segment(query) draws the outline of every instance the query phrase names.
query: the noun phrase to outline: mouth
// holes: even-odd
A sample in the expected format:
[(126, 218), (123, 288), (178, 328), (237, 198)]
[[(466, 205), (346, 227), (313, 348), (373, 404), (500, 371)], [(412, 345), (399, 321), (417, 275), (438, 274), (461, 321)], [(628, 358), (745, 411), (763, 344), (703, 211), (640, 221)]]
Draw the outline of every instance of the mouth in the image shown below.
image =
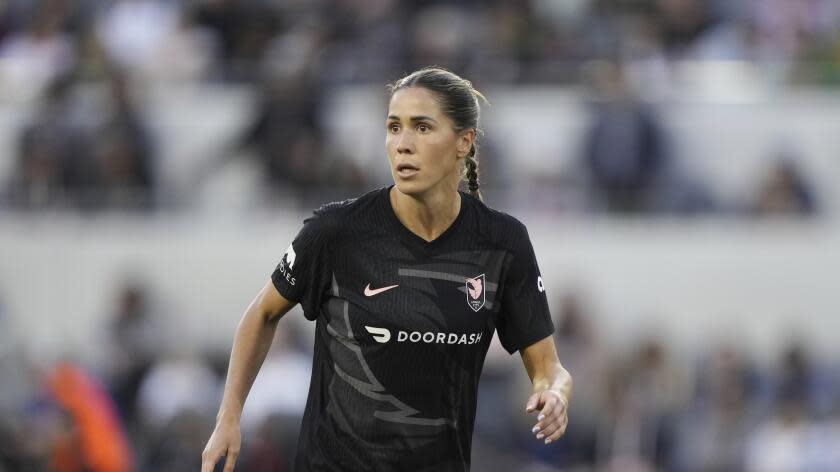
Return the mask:
[(408, 178), (413, 176), (419, 172), (419, 168), (411, 164), (407, 163), (402, 163), (397, 165), (396, 169), (397, 175), (403, 178)]

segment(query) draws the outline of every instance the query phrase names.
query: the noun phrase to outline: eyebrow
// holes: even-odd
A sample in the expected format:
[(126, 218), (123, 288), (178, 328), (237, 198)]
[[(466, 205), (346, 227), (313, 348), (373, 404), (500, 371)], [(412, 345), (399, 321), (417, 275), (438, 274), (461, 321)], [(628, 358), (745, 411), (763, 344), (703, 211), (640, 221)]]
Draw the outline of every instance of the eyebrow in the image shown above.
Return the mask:
[[(437, 123), (437, 121), (433, 118), (429, 116), (421, 115), (417, 116), (414, 116), (410, 117), (410, 121), (413, 122), (425, 121), (429, 121)], [(387, 120), (393, 120), (398, 121), (401, 119), (400, 118), (394, 115), (389, 115)]]

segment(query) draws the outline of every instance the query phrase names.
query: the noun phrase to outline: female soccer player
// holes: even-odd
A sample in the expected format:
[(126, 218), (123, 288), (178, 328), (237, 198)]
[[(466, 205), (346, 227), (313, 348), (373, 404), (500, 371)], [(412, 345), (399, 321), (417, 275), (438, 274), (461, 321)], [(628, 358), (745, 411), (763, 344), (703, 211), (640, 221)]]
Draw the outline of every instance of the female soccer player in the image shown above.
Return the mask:
[[(532, 432), (548, 445), (564, 434), (573, 381), (557, 359), (549, 310), (534, 252), (524, 225), (512, 217), (484, 206), (479, 191), (476, 156), (480, 95), (469, 82), (444, 69), (426, 67), (392, 84), (386, 127), (386, 148), (395, 185), (373, 191), (353, 200), (326, 205), (307, 220), (268, 281), (243, 315), (235, 336), (226, 385), (215, 428), (204, 451), (202, 472), (210, 472), (221, 457), (226, 456), (224, 471), (232, 471), (240, 448), (240, 417), (244, 402), (269, 347), (279, 318), (299, 302), (307, 319), (316, 321), (313, 373), (296, 455), (296, 471), (397, 470), (468, 471), (480, 371), (495, 329), (505, 350), (520, 353), (534, 390), (524, 409), (539, 414)], [(464, 174), (470, 193), (457, 190)]]

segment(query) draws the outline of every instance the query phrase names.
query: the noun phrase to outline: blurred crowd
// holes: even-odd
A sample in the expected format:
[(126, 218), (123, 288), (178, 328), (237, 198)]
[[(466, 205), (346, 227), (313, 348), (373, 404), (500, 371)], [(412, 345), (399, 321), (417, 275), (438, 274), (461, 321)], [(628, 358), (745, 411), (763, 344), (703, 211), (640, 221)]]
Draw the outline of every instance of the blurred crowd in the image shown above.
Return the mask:
[(779, 80), (837, 80), (840, 6), (832, 0), (577, 0), (562, 2), (547, 0), (413, 0), (409, 1), (377, 0), (4, 0), (0, 5), (0, 34), (4, 81), (18, 89), (42, 85), (57, 75), (75, 69), (88, 80), (102, 75), (112, 65), (145, 79), (254, 81), (273, 76), (305, 72), (318, 83), (379, 81), (425, 63), (454, 67), (473, 77), (492, 77), (492, 81), (562, 83), (577, 80), (576, 67), (589, 59), (620, 58), (654, 61), (718, 59), (737, 59), (755, 62), (778, 74)]
[(243, 151), (252, 153), (268, 194), (324, 195), (349, 196), (371, 186), (370, 172), (332, 148), (321, 114), (331, 89), (348, 84), (382, 84), (418, 67), (433, 64), (449, 67), (483, 86), (500, 85), (589, 85), (592, 100), (590, 126), (582, 137), (579, 181), (584, 187), (581, 208), (636, 213), (670, 211), (688, 215), (720, 210), (738, 214), (813, 214), (819, 208), (816, 193), (792, 154), (768, 160), (765, 180), (749, 183), (756, 188), (747, 201), (721, 201), (699, 182), (688, 182), (672, 171), (676, 151), (651, 99), (668, 99), (680, 79), (680, 64), (710, 60), (743, 61), (769, 84), (835, 84), (840, 76), (840, 4), (832, 0), (718, 0), (496, 0), (492, 1), (296, 0), (4, 0), (0, 2), (0, 101), (31, 104), (32, 114), (15, 141), (11, 178), (0, 184), (0, 206), (17, 209), (150, 210), (175, 207), (190, 188), (164, 189), (160, 161), (174, 158), (163, 153), (137, 93), (153, 84), (210, 84), (251, 88), (260, 96), (241, 132), (207, 165), (193, 171), (197, 182)]
[[(674, 352), (653, 331), (621, 348), (607, 345), (598, 328), (598, 318), (582, 292), (568, 292), (553, 301), (559, 357), (577, 381), (567, 435), (552, 447), (546, 447), (529, 434), (533, 419), (523, 413), (528, 387), (520, 362), (495, 346), (488, 355), (481, 381), (472, 457), (474, 470), (502, 471), (583, 470), (646, 471), (823, 471), (840, 469), (840, 367), (815, 360), (804, 345), (792, 339), (770, 362), (757, 362), (737, 346), (710, 339), (701, 352)], [(222, 389), (227, 352), (203, 352), (164, 334), (173, 332), (171, 324), (143, 285), (132, 281), (117, 294), (112, 315), (97, 346), (99, 361), (67, 357), (51, 361), (29, 355), (21, 343), (9, 338), (0, 343), (0, 471), (111, 472), (138, 470), (159, 471), (199, 470), (203, 446), (212, 429)], [(311, 337), (301, 319), (284, 319), (246, 406), (242, 419), (243, 449), (237, 470), (278, 472), (290, 469), (311, 373)], [(10, 333), (0, 315), (0, 337)]]

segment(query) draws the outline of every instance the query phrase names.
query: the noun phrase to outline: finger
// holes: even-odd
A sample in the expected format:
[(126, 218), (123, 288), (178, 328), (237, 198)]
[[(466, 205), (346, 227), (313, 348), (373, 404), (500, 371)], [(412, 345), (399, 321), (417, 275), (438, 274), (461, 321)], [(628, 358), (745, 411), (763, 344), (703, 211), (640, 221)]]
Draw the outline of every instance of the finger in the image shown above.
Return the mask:
[(538, 421), (542, 421), (550, 415), (555, 406), (557, 402), (557, 398), (555, 395), (543, 393), (541, 396), (543, 403), (543, 407), (538, 417)]
[(219, 454), (215, 451), (205, 450), (202, 455), (202, 463), (201, 472), (212, 472), (219, 458)]
[(546, 424), (536, 435), (537, 439), (544, 439), (549, 437), (559, 429), (561, 425), (560, 421), (553, 421)]
[(568, 422), (568, 416), (564, 416), (562, 422), (557, 430), (546, 438), (545, 444), (549, 444), (557, 440), (562, 437), (565, 432), (567, 428)]
[(533, 429), (532, 432), (536, 433), (538, 439), (542, 439), (549, 436), (551, 434), (558, 428), (562, 422), (561, 417), (556, 417), (548, 418)]
[(532, 429), (532, 433), (537, 433), (544, 429), (546, 425), (554, 421), (556, 400), (550, 396), (546, 396), (541, 394), (540, 397), (544, 405), (537, 418), (538, 421)]
[(539, 392), (531, 395), (526, 405), (526, 413), (530, 413), (534, 412), (538, 408), (540, 395)]
[(552, 418), (555, 420), (563, 418), (566, 414), (566, 408), (565, 404), (562, 400), (558, 400), (555, 404), (555, 406), (550, 415), (547, 416), (547, 418)]
[(540, 415), (541, 420), (535, 424), (535, 425), (532, 429), (532, 433), (543, 433), (545, 436), (545, 430), (550, 425), (554, 423), (559, 423), (560, 416), (556, 414), (556, 409), (550, 413), (546, 416)]
[(562, 401), (556, 401), (553, 409), (548, 415), (533, 428), (533, 433), (541, 433), (544, 438), (552, 433), (548, 429), (551, 424), (560, 425), (566, 416), (565, 408)]
[(233, 472), (238, 455), (238, 451), (229, 450), (226, 456), (225, 466), (224, 467), (223, 472)]

